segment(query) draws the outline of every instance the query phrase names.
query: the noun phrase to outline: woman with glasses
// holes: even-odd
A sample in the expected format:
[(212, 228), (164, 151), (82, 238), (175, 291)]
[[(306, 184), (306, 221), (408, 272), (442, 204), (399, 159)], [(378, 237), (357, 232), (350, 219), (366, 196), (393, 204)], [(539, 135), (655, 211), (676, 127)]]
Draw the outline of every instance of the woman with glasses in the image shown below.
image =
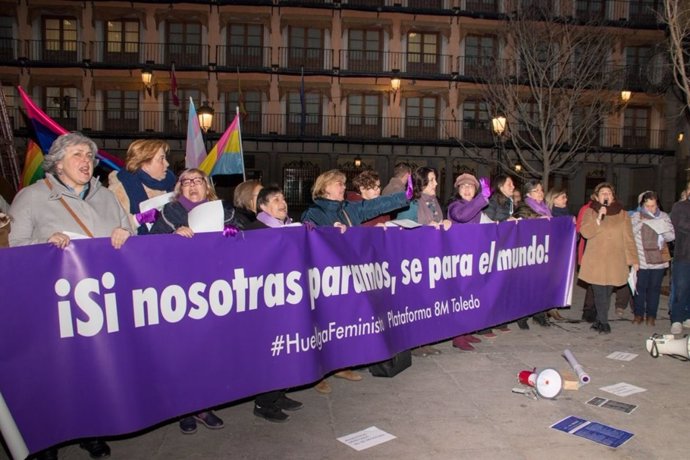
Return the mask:
[[(346, 200), (355, 202), (358, 201), (370, 200), (381, 196), (381, 184), (379, 174), (373, 170), (365, 170), (355, 177), (352, 181), (353, 186), (359, 192), (352, 192), (350, 191), (346, 193)], [(362, 226), (372, 226), (381, 225), (390, 220), (390, 214), (384, 214), (361, 223)]]
[(175, 175), (170, 171), (167, 156), (170, 147), (165, 141), (156, 139), (141, 139), (131, 143), (126, 154), (125, 169), (110, 174), (108, 178), (110, 190), (114, 193), (121, 205), (129, 214), (131, 225), (139, 235), (149, 233), (149, 225), (155, 221), (155, 215), (151, 213), (141, 213), (140, 204), (150, 199), (172, 191), (176, 181)]
[[(150, 233), (155, 234), (173, 233), (190, 238), (194, 236), (193, 230), (189, 227), (188, 214), (197, 206), (207, 202), (219, 199), (208, 176), (201, 170), (194, 168), (182, 172), (174, 188), (174, 196), (171, 202), (165, 205), (151, 229)], [(223, 200), (224, 220), (224, 225), (236, 225), (235, 218), (235, 208)]]

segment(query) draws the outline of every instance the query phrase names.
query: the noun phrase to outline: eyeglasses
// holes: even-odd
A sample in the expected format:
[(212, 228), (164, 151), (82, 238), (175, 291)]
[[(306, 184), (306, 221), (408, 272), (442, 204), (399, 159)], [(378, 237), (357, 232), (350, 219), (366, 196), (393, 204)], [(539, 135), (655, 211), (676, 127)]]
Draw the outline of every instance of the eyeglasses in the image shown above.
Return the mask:
[(204, 178), (198, 177), (194, 178), (190, 178), (181, 180), (180, 183), (182, 187), (189, 187), (193, 184), (199, 186), (205, 183), (205, 182)]

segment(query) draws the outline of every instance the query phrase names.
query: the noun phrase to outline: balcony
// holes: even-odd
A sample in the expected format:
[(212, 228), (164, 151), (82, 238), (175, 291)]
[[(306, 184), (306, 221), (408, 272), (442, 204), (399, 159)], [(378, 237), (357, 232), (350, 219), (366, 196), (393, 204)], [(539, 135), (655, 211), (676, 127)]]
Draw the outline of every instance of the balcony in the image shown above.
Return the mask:
[(222, 45), (217, 47), (215, 61), (217, 70), (236, 70), (238, 69), (246, 71), (270, 71), (272, 63), (272, 51), (270, 47), (247, 46), (228, 46)]
[(20, 56), (19, 54), (20, 44), (19, 40), (15, 39), (5, 38), (0, 38), (0, 63), (7, 63), (16, 62)]
[(352, 50), (340, 50), (340, 72), (344, 75), (374, 75), (378, 73), (390, 74), (394, 72), (399, 75), (411, 78), (445, 79), (449, 78), (454, 70), (453, 65), (453, 57), (450, 55), (422, 53), (395, 52)]
[(26, 49), (25, 50), (27, 59), (31, 61), (32, 65), (45, 66), (76, 67), (81, 67), (86, 56), (85, 52), (86, 46), (85, 42), (65, 40), (25, 40)]
[(333, 49), (313, 48), (279, 47), (279, 60), (278, 65), (281, 70), (299, 71), (302, 70), (310, 72), (318, 72), (326, 70), (331, 71), (333, 67)]
[[(452, 120), (437, 118), (400, 118), (352, 115), (338, 116), (323, 116), (307, 114), (303, 123), (301, 114), (271, 114), (249, 113), (242, 120), (242, 135), (244, 139), (265, 140), (285, 139), (328, 140), (358, 141), (402, 143), (409, 142), (422, 142), (441, 145), (452, 144), (461, 141), (480, 148), (494, 148), (495, 142), (488, 121), (474, 120)], [(171, 139), (185, 139), (187, 131), (187, 112), (119, 110), (112, 111), (94, 110), (72, 110), (68, 113), (61, 113), (56, 109), (48, 114), (59, 124), (69, 130), (79, 130), (97, 138), (122, 138), (155, 137)], [(665, 130), (614, 128), (601, 128), (590, 138), (588, 146), (595, 150), (669, 151), (675, 148), (673, 142), (669, 141)], [(209, 138), (216, 140), (233, 119), (235, 114), (225, 114), (219, 111), (215, 114)], [(16, 131), (25, 128), (24, 119), (17, 108), (9, 107), (8, 111)]]

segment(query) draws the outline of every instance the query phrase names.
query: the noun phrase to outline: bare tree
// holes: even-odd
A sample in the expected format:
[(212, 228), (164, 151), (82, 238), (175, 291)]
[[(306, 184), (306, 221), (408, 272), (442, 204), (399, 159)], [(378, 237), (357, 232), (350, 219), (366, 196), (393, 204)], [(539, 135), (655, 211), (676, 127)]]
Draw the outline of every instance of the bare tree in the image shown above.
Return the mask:
[(609, 59), (613, 41), (603, 28), (593, 23), (584, 24), (554, 18), (551, 12), (536, 5), (517, 12), (507, 19), (502, 39), (506, 58), (499, 60), (496, 66), (484, 76), (483, 84), (484, 94), (492, 117), (504, 116), (508, 122), (501, 141), (505, 148), (503, 158), (498, 158), (501, 168), (512, 171), (516, 161), (522, 166), (524, 175), (540, 178), (548, 189), (549, 174), (570, 174), (578, 167), (577, 154), (598, 145), (602, 122), (611, 111), (611, 105), (621, 90), (622, 70), (612, 66)]
[(690, 65), (690, 4), (685, 0), (664, 0), (663, 21), (668, 25), (669, 54), (672, 65), (674, 81), (677, 87), (681, 92), (684, 105), (683, 110), (687, 112), (690, 108), (690, 70), (688, 66)]

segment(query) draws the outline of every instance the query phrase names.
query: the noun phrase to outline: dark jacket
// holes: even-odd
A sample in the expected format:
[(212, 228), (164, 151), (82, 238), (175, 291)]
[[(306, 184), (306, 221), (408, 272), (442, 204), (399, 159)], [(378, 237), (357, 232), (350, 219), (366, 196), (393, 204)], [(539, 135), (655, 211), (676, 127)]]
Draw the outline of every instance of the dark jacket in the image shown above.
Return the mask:
[(498, 194), (501, 192), (496, 192), (490, 197), (488, 206), (483, 212), (492, 220), (498, 222), (502, 222), (511, 217), (513, 209), (512, 208), (512, 199), (505, 197), (505, 202), (501, 205), (498, 200)]
[(387, 213), (405, 206), (408, 202), (404, 192), (400, 192), (387, 196), (381, 196), (373, 199), (356, 202), (348, 201), (337, 201), (321, 198), (317, 198), (312, 206), (309, 207), (303, 214), (301, 218), (302, 222), (311, 222), (317, 226), (330, 226), (338, 222), (350, 226), (358, 225), (379, 215)]
[(690, 261), (690, 200), (686, 199), (675, 203), (672, 208), (671, 215), (671, 220), (673, 224), (675, 232), (675, 239), (674, 260), (683, 261)]
[[(188, 211), (177, 201), (173, 201), (166, 204), (163, 208), (155, 223), (153, 225), (150, 231), (151, 234), (163, 234), (172, 233), (179, 228), (184, 226), (188, 226)], [(236, 225), (235, 218), (235, 208), (229, 203), (223, 200), (224, 216), (224, 225)]]

